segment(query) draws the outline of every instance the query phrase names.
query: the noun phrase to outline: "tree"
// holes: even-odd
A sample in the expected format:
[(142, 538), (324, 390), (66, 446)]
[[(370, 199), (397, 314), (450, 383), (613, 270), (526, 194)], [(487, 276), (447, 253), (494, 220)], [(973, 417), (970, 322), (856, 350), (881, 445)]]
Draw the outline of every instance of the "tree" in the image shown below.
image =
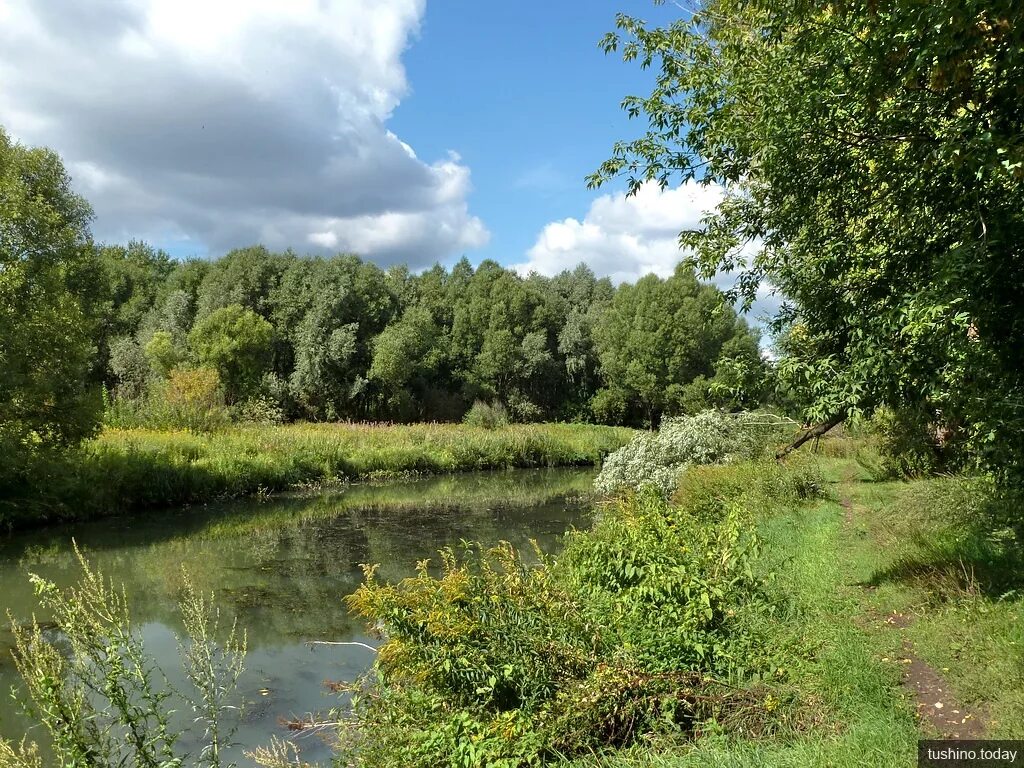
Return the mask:
[(946, 425), (963, 433), (981, 464), (1009, 477), (1024, 468), (1024, 313), (1019, 285), (1024, 284), (1024, 103), (1024, 29), (1014, 0), (931, 3), (778, 3), (767, 0), (710, 0), (668, 28), (652, 29), (624, 15), (604, 46), (658, 70), (653, 93), (625, 100), (629, 114), (647, 116), (651, 130), (638, 141), (619, 144), (592, 182), (628, 173), (632, 189), (648, 178), (666, 184), (672, 178), (726, 186), (726, 199), (699, 231), (684, 235), (684, 244), (694, 247), (705, 275), (722, 268), (739, 270), (738, 292), (750, 300), (758, 284), (767, 278), (793, 301), (778, 318), (777, 330), (798, 319), (814, 341), (816, 358), (788, 360), (782, 369), (812, 385), (807, 415), (824, 422), (883, 406), (925, 408)]
[(98, 256), (102, 271), (103, 309), (100, 313), (97, 342), (100, 377), (109, 383), (111, 346), (114, 339), (134, 334), (155, 305), (159, 291), (173, 269), (173, 263), (167, 254), (138, 241), (132, 241), (126, 246), (108, 245), (98, 248)]
[(399, 320), (387, 326), (373, 341), (373, 358), (368, 377), (372, 381), (377, 383), (384, 389), (391, 407), (399, 411), (417, 409), (415, 404), (422, 401), (423, 394), (434, 375), (443, 353), (437, 344), (438, 330), (429, 311), (425, 307), (415, 306), (408, 308)]
[(296, 400), (305, 407), (312, 417), (322, 419), (338, 419), (347, 413), (352, 400), (362, 392), (365, 386), (365, 379), (355, 364), (358, 342), (359, 322), (344, 323), (338, 318), (339, 308), (344, 300), (344, 294), (332, 296), (322, 294), (300, 324), (294, 340), (295, 366), (290, 378), (291, 391)]
[(237, 402), (254, 392), (269, 364), (270, 351), (273, 334), (273, 327), (256, 313), (237, 304), (233, 304), (214, 311), (195, 324), (189, 336), (189, 342), (200, 364), (215, 369), (219, 374), (229, 403)]
[(177, 368), (184, 360), (185, 356), (182, 350), (175, 343), (174, 337), (169, 331), (157, 330), (144, 347), (144, 355), (152, 371), (161, 377), (166, 378), (172, 369)]
[(93, 342), (98, 268), (89, 233), (90, 208), (82, 198), (72, 192), (70, 179), (57, 155), (46, 149), (29, 149), (14, 142), (0, 128), (0, 451), (4, 456), (0, 486), (17, 481), (31, 457), (41, 451), (66, 448), (97, 431), (100, 409), (99, 388), (86, 382), (95, 352)]
[[(530, 420), (552, 413), (560, 396), (560, 377), (554, 354), (558, 329), (556, 314), (543, 289), (534, 282), (526, 281), (492, 261), (486, 260), (465, 282), (465, 286), (457, 295), (452, 323), (451, 350), (456, 373), (464, 382), (467, 401), (478, 397), (499, 399), (507, 403), (516, 418)], [(462, 279), (456, 266), (451, 281), (457, 285)]]
[(273, 254), (266, 247), (257, 245), (233, 250), (210, 265), (198, 289), (197, 298), (197, 318), (201, 319), (218, 309), (236, 304), (248, 309), (265, 318), (270, 318), (270, 301), (277, 286), (291, 254)]
[(738, 324), (735, 312), (723, 302), (723, 295), (712, 286), (700, 283), (691, 268), (681, 265), (672, 277), (665, 280), (649, 274), (633, 285), (622, 285), (593, 329), (603, 384), (594, 401), (595, 413), (605, 420), (657, 426), (663, 414), (682, 412), (687, 386), (699, 377), (710, 378), (725, 344), (738, 335), (750, 334), (745, 326)]
[(152, 374), (151, 359), (133, 336), (118, 336), (111, 341), (109, 347), (109, 364), (110, 372), (113, 377), (114, 391), (117, 397), (133, 399), (141, 397), (145, 393), (146, 385)]

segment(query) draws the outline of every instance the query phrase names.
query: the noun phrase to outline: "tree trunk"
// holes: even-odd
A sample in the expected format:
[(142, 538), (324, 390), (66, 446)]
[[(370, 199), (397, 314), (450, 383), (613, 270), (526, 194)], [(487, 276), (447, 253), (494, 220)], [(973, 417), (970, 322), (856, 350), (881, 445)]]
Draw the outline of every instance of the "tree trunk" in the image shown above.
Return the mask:
[(776, 460), (782, 460), (790, 453), (798, 448), (811, 439), (820, 437), (836, 426), (843, 422), (846, 418), (846, 414), (843, 413), (834, 415), (825, 421), (807, 430), (789, 445), (775, 453)]

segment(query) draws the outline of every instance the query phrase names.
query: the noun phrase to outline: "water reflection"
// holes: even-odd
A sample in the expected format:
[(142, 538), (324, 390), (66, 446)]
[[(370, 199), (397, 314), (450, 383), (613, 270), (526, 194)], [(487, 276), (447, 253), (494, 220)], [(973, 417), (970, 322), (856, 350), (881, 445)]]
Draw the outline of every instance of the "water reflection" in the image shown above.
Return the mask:
[[(491, 543), (505, 539), (524, 549), (532, 538), (550, 552), (568, 527), (589, 524), (587, 495), (593, 474), (591, 470), (565, 469), (482, 473), (379, 485), (365, 485), (311, 495), (242, 502), (47, 529), (20, 535), (0, 545), (0, 604), (22, 621), (38, 612), (26, 574), (30, 571), (65, 585), (78, 576), (71, 546), (72, 537), (93, 564), (118, 583), (125, 583), (133, 617), (141, 628), (150, 652), (178, 683), (176, 632), (181, 630), (177, 608), (184, 568), (201, 591), (213, 593), (228, 621), (236, 618), (247, 633), (250, 652), (241, 688), (250, 705), (237, 738), (248, 747), (266, 741), (272, 732), (285, 733), (279, 721), (338, 704), (321, 683), (326, 679), (352, 679), (365, 669), (373, 655), (361, 647), (309, 647), (305, 641), (319, 639), (372, 642), (341, 601), (361, 583), (361, 563), (380, 563), (380, 578), (396, 580), (410, 574), (417, 559), (436, 558), (437, 549), (467, 540)], [(28, 724), (5, 695), (0, 698), (0, 736), (21, 738)], [(0, 630), (0, 691), (6, 692), (17, 681), (9, 656), (10, 631)], [(306, 758), (323, 757), (327, 749), (313, 737), (303, 741)]]

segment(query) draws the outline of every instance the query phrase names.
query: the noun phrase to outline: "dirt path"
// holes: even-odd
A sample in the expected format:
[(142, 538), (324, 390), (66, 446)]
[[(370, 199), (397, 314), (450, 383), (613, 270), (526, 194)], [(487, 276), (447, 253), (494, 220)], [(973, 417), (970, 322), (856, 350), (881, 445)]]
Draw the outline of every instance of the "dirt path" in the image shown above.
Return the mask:
[[(903, 665), (902, 686), (914, 703), (919, 722), (926, 735), (951, 739), (978, 739), (984, 737), (985, 729), (982, 720), (958, 702), (952, 694), (940, 672), (916, 655), (912, 643), (903, 636), (901, 661)], [(895, 612), (884, 622), (898, 632), (910, 625), (913, 619), (901, 613)]]
[[(977, 713), (972, 713), (955, 699), (940, 672), (923, 660), (915, 653), (913, 645), (903, 632), (913, 621), (912, 617), (902, 613), (895, 612), (880, 622), (901, 636), (901, 657), (897, 660), (903, 665), (902, 678), (902, 688), (914, 704), (920, 727), (925, 736), (936, 738), (978, 739), (983, 737), (985, 732), (984, 723)], [(844, 526), (849, 528), (854, 522), (854, 503), (845, 493), (839, 501), (844, 511)], [(853, 481), (853, 477), (844, 477), (842, 484), (846, 485)], [(865, 585), (860, 585), (862, 589), (871, 589)]]

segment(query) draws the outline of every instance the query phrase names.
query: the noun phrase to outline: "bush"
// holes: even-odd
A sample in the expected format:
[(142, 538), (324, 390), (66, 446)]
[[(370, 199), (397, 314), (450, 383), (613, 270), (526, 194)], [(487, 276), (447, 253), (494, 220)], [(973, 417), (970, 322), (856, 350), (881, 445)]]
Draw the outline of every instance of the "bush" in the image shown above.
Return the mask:
[(243, 401), (232, 409), (233, 416), (235, 421), (258, 424), (280, 424), (284, 422), (284, 413), (281, 407), (272, 398), (263, 396), (249, 398)]
[(166, 380), (153, 383), (146, 395), (136, 398), (115, 397), (107, 403), (104, 413), (104, 422), (106, 426), (124, 429), (139, 428), (162, 429), (182, 429), (198, 433), (215, 431), (230, 424), (230, 412), (225, 408), (218, 372), (210, 368), (178, 369), (171, 370)]
[(368, 766), (531, 766), (633, 743), (642, 736), (659, 733), (691, 735), (711, 719), (725, 726), (740, 720), (755, 731), (773, 717), (762, 704), (767, 695), (762, 681), (778, 673), (772, 644), (745, 618), (753, 611), (772, 613), (752, 566), (758, 543), (743, 507), (733, 502), (717, 523), (702, 522), (682, 507), (671, 507), (653, 491), (619, 499), (591, 531), (569, 535), (562, 557), (532, 567), (507, 544), (486, 551), (469, 547), (461, 557), (445, 551), (440, 576), (432, 578), (423, 562), (416, 576), (396, 585), (380, 583), (368, 567), (366, 581), (349, 600), (350, 607), (385, 634), (373, 675), (358, 685), (353, 719), (348, 725), (349, 764)]
[(463, 424), (490, 429), (506, 426), (509, 422), (509, 417), (505, 406), (498, 401), (494, 401), (490, 404), (476, 400), (463, 419)]
[(954, 432), (927, 415), (910, 411), (895, 411), (886, 408), (877, 410), (871, 421), (871, 429), (877, 438), (877, 446), (881, 459), (880, 469), (882, 477), (904, 479), (955, 471), (963, 467), (963, 459)]
[(781, 435), (792, 422), (766, 413), (741, 413), (731, 414), (710, 410), (694, 415), (664, 420), (658, 432), (639, 433), (629, 444), (607, 457), (595, 482), (595, 489), (607, 495), (625, 489), (652, 488), (667, 497), (675, 489), (681, 472), (686, 466), (724, 463), (742, 458), (754, 458), (764, 453), (767, 446)]

